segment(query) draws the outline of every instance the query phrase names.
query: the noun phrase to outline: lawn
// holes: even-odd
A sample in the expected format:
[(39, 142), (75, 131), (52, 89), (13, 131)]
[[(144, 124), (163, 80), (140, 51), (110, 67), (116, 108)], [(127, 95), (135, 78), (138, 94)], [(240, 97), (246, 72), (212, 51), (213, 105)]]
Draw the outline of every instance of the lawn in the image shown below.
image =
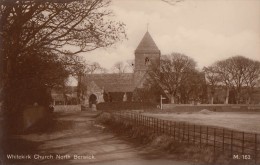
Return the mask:
[(260, 135), (260, 113), (258, 112), (215, 112), (207, 111), (205, 112), (197, 112), (169, 113), (150, 113), (148, 112), (144, 113), (144, 115), (153, 117), (157, 117), (161, 119), (176, 121), (188, 122), (191, 123), (200, 125), (204, 125), (221, 127), (228, 128), (239, 131), (249, 132), (254, 133), (259, 133)]

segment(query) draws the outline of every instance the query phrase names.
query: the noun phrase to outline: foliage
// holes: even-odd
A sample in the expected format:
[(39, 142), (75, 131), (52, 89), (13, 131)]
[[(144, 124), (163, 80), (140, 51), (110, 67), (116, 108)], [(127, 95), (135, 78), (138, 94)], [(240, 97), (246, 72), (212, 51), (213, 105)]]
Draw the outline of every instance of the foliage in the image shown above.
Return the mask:
[(133, 94), (133, 97), (134, 101), (144, 102), (159, 103), (160, 101), (160, 95), (165, 95), (162, 89), (158, 84), (148, 80), (145, 82), (144, 83), (144, 88), (136, 88)]
[(250, 102), (251, 96), (256, 85), (260, 78), (260, 62), (241, 56), (235, 56), (224, 60), (218, 61), (211, 66), (207, 68), (204, 68), (205, 73), (209, 84), (212, 88), (211, 90), (214, 94), (214, 88), (217, 86), (221, 86), (225, 87), (227, 92), (226, 97), (226, 103), (230, 102), (229, 101), (229, 93), (230, 93), (235, 96), (234, 97), (235, 103), (241, 103), (243, 99), (241, 95), (247, 95), (248, 103)]
[[(184, 102), (188, 102), (185, 100), (191, 100), (184, 97), (190, 97), (190, 92), (192, 92), (187, 90), (194, 90), (199, 83), (201, 76), (199, 76), (199, 74), (196, 70), (196, 63), (194, 60), (187, 56), (183, 54), (177, 53), (172, 53), (171, 55), (165, 56), (161, 59), (160, 64), (159, 66), (153, 65), (152, 66), (151, 70), (148, 72), (149, 76), (149, 81), (158, 84), (168, 96), (171, 102), (171, 103), (175, 103), (178, 99), (179, 97), (179, 103), (181, 99)], [(196, 94), (195, 90), (193, 93)], [(194, 98), (192, 99), (195, 99), (195, 95)]]
[[(113, 12), (107, 8), (110, 4), (110, 0), (72, 0), (62, 1), (58, 0), (54, 1), (46, 0), (18, 0), (14, 1), (4, 0), (0, 0), (0, 32), (1, 76), (1, 87), (4, 90), (5, 108), (12, 111), (16, 111), (20, 109), (21, 98), (27, 99), (32, 101), (31, 97), (27, 97), (32, 92), (28, 89), (44, 89), (44, 93), (48, 93), (48, 88), (54, 85), (64, 85), (65, 77), (69, 74), (73, 74), (82, 70), (82, 65), (81, 60), (77, 58), (76, 54), (93, 50), (102, 47), (106, 47), (111, 45), (125, 37), (124, 24), (120, 22), (113, 21), (111, 18)], [(38, 95), (43, 94), (39, 90)]]

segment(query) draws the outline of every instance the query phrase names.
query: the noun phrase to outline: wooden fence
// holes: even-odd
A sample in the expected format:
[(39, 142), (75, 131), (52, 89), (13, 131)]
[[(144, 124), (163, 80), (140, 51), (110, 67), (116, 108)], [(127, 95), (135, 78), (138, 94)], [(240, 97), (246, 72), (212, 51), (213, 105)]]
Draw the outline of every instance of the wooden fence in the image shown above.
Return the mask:
[(159, 119), (154, 117), (149, 117), (138, 113), (128, 112), (114, 112), (112, 113), (118, 120), (123, 122), (127, 122), (135, 126), (143, 126), (147, 127), (147, 130), (160, 135), (165, 134), (171, 136), (175, 140), (182, 142), (186, 142), (189, 144), (199, 144), (200, 146), (203, 144), (212, 147), (214, 152), (220, 151), (224, 153), (230, 154), (233, 159), (250, 159), (254, 160), (256, 164), (260, 162), (260, 135), (258, 134), (242, 132), (224, 128), (220, 128), (211, 126), (197, 125), (185, 122), (178, 122), (166, 120)]

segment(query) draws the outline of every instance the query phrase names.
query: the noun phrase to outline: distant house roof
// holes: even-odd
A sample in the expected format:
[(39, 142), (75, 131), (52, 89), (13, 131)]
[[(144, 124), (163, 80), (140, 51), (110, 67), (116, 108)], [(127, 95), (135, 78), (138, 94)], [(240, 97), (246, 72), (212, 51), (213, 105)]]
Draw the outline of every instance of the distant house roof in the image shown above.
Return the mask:
[(136, 50), (135, 49), (135, 53), (145, 53), (143, 52), (147, 53), (151, 52), (152, 53), (160, 53), (160, 51), (152, 38), (148, 31), (147, 31), (139, 44)]
[(122, 74), (117, 73), (115, 74), (90, 74), (85, 77), (85, 82), (89, 83), (93, 82), (102, 89), (103, 89), (107, 92), (133, 92), (135, 88), (134, 81), (134, 74), (132, 73), (120, 73)]

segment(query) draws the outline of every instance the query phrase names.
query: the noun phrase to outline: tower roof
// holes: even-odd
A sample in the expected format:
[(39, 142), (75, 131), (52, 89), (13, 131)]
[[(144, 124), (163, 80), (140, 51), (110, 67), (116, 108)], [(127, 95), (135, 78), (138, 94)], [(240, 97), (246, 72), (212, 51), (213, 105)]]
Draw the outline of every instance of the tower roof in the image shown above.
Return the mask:
[(137, 52), (144, 53), (150, 53), (148, 52), (155, 53), (160, 53), (160, 51), (152, 38), (149, 32), (147, 31), (139, 44), (136, 50), (135, 49), (135, 53), (139, 53)]

